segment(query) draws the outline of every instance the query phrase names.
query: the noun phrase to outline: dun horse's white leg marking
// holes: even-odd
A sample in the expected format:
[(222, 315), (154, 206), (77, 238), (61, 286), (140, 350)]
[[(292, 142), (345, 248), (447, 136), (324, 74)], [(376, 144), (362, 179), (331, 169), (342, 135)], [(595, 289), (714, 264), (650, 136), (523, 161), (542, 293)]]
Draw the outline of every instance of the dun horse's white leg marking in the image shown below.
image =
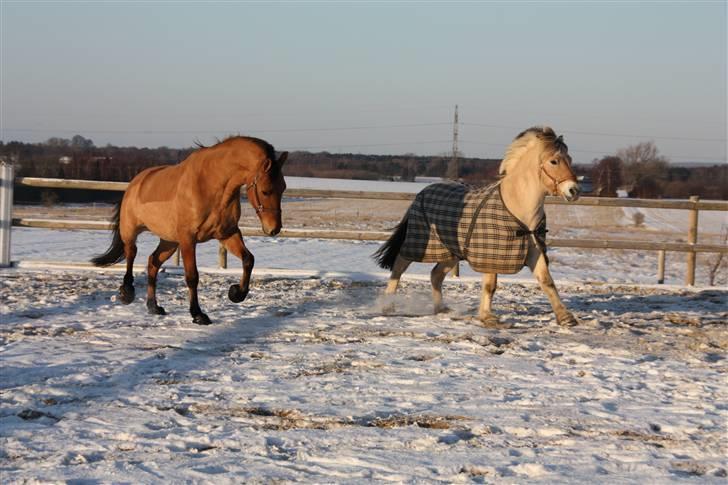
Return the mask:
[(443, 312), (449, 311), (448, 307), (442, 303), (442, 284), (447, 273), (448, 273), (458, 264), (458, 259), (454, 259), (442, 262), (438, 262), (431, 272), (432, 296), (433, 296), (434, 312), (435, 314)]
[(556, 317), (558, 324), (564, 326), (573, 326), (578, 324), (578, 322), (571, 312), (568, 311), (562, 302), (549, 271), (544, 255), (539, 250), (532, 246), (529, 250), (528, 259), (528, 265), (539, 283), (541, 288), (548, 297)]

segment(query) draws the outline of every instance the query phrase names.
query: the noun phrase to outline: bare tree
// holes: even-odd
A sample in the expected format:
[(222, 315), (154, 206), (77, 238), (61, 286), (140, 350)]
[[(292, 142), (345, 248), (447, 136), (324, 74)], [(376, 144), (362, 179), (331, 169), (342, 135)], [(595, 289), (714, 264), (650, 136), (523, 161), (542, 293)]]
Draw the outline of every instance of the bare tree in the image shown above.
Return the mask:
[(638, 185), (646, 180), (650, 180), (655, 183), (666, 178), (668, 173), (668, 159), (660, 155), (657, 147), (652, 141), (648, 142), (643, 142), (621, 149), (617, 151), (617, 157), (622, 160), (624, 167), (623, 175), (625, 183), (631, 185)]

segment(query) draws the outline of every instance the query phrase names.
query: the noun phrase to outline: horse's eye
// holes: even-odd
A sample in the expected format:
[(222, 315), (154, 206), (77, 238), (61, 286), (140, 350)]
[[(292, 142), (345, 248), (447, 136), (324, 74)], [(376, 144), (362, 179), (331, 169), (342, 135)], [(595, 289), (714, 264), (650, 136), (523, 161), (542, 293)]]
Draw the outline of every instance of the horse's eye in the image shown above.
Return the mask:
[(262, 191), (262, 194), (265, 196), (270, 196), (272, 192), (270, 191)]
[(556, 159), (552, 160), (549, 162), (553, 165), (557, 165), (558, 164), (558, 160), (554, 160)]

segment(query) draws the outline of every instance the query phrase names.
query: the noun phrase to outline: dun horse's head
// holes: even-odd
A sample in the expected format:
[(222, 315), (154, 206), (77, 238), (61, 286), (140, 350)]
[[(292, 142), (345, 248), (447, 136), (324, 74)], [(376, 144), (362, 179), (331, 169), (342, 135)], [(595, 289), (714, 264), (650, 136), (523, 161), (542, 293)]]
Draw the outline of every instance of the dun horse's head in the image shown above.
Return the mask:
[(261, 222), (263, 232), (271, 237), (278, 234), (282, 227), (281, 201), (286, 185), (282, 172), (282, 168), (288, 156), (288, 152), (283, 152), (277, 160), (268, 158), (264, 159), (255, 175), (253, 180), (247, 187), (247, 199), (256, 212)]
[(552, 145), (543, 151), (540, 156), (540, 165), (543, 176), (541, 181), (554, 197), (560, 195), (569, 202), (578, 200), (581, 190), (576, 177), (572, 169), (572, 159), (568, 153), (568, 149), (563, 141), (561, 136), (558, 136)]
[[(538, 176), (541, 184), (545, 190), (555, 196), (561, 196), (568, 201), (578, 200), (581, 190), (572, 168), (572, 160), (562, 136), (557, 136), (553, 129), (549, 127), (532, 127), (518, 135), (507, 151), (506, 156), (500, 168), (501, 175), (505, 175), (509, 166), (517, 164), (520, 159), (529, 160), (539, 163)], [(534, 154), (535, 158), (531, 158), (530, 154)]]

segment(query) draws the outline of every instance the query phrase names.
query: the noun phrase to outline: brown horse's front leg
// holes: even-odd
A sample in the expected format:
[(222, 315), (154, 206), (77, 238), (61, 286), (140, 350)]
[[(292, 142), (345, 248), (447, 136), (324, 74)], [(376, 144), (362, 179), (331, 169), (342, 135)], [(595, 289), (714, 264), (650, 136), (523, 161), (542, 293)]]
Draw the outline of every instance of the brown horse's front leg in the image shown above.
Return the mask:
[(227, 250), (242, 260), (243, 272), (239, 285), (231, 285), (229, 292), (229, 298), (232, 302), (237, 303), (244, 301), (248, 294), (251, 274), (254, 266), (254, 256), (245, 246), (242, 235), (238, 229), (236, 234), (222, 241)]
[(150, 314), (165, 315), (165, 310), (158, 305), (156, 297), (156, 289), (157, 275), (160, 268), (166, 260), (173, 255), (178, 246), (177, 242), (172, 242), (161, 239), (159, 244), (155, 251), (149, 257), (147, 271), (148, 278), (147, 295), (147, 300), (146, 305)]
[(202, 325), (208, 325), (212, 322), (207, 315), (203, 313), (199, 305), (197, 288), (199, 280), (199, 274), (196, 265), (196, 243), (191, 241), (180, 242), (180, 249), (183, 260), (185, 275), (185, 280), (189, 290), (190, 312), (193, 318), (193, 322)]

